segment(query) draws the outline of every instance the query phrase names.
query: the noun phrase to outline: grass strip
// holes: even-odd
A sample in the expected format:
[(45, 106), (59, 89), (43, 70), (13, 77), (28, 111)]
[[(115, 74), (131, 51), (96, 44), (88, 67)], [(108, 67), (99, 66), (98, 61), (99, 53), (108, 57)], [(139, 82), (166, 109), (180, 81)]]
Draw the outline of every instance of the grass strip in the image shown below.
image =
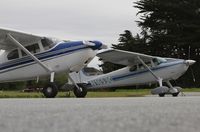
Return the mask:
[[(99, 97), (97, 98), (110, 97), (142, 97), (146, 95), (150, 95), (150, 93), (151, 89), (119, 89), (114, 92), (88, 92), (88, 93), (86, 97), (88, 98), (92, 98)], [(26, 93), (28, 92), (14, 91), (0, 91), (0, 98), (44, 98), (43, 94), (40, 92), (32, 92)], [(55, 97), (60, 98), (71, 98), (75, 97), (73, 93), (74, 92), (59, 92), (57, 96)], [(183, 92), (200, 92), (200, 88), (185, 88), (187, 89), (183, 89)]]

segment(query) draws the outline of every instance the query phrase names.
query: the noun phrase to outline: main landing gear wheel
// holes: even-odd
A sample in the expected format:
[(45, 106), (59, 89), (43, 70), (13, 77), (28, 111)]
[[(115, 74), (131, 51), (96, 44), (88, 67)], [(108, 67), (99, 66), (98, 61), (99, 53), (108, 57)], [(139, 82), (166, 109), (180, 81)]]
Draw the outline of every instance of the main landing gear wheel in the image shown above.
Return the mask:
[(159, 93), (159, 97), (164, 97), (165, 95), (165, 93), (161, 93), (160, 95)]
[(176, 92), (178, 93), (172, 93), (173, 98), (174, 97), (177, 97), (180, 92)]
[(177, 86), (173, 87), (173, 88), (177, 89), (177, 92), (173, 93), (172, 94), (173, 97), (177, 97), (182, 90), (182, 88)]
[[(87, 88), (83, 86), (79, 86), (79, 88), (78, 88), (75, 86), (73, 91), (75, 96), (78, 98), (84, 98), (87, 94)], [(80, 89), (81, 89), (81, 90), (80, 91)]]
[(164, 97), (167, 92), (168, 92), (169, 88), (165, 86), (162, 86), (155, 88), (151, 90), (151, 93), (154, 94), (159, 95), (159, 97)]
[(46, 85), (43, 89), (43, 91), (42, 91), (45, 97), (48, 98), (53, 98), (57, 95), (58, 91), (58, 89), (55, 83), (50, 82), (50, 83)]

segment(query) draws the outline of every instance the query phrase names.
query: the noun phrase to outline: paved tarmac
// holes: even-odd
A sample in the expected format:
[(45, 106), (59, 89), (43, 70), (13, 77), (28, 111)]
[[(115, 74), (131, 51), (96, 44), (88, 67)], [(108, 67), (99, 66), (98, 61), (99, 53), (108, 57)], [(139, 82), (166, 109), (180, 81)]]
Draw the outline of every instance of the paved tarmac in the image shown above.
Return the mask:
[(87, 98), (83, 99), (69, 98), (64, 99), (59, 98), (53, 99), (0, 99), (0, 131), (3, 132), (200, 132), (200, 96), (186, 96), (184, 97), (167, 97), (163, 98), (155, 97), (145, 97), (123, 98)]

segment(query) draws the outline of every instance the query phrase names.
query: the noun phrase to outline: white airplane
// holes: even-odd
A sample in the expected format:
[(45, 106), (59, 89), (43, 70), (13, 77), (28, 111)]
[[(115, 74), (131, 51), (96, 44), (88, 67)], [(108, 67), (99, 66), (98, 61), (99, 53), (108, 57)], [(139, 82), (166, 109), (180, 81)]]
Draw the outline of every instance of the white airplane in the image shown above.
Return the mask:
[[(65, 72), (67, 73), (79, 71), (86, 65), (95, 57), (98, 50), (107, 47), (98, 41), (68, 41), (58, 40), (46, 37), (29, 34), (16, 31), (8, 30), (4, 29), (0, 29), (0, 48), (3, 52), (0, 56), (0, 81), (1, 83), (5, 82), (9, 82), (25, 80), (39, 79), (39, 77), (50, 77), (49, 83), (43, 88), (43, 93), (45, 97), (51, 98), (57, 96), (58, 89), (54, 81), (54, 75), (60, 72)], [(75, 95), (80, 96), (81, 93), (84, 92), (76, 83), (74, 83), (76, 91)], [(70, 77), (69, 75), (69, 79), (71, 79), (71, 82), (74, 82)]]
[[(152, 94), (157, 94), (161, 97), (165, 96), (165, 94), (172, 94), (172, 96), (178, 96), (182, 88), (175, 86), (177, 87), (171, 86), (170, 80), (176, 80), (186, 72), (189, 66), (196, 62), (193, 60), (187, 60), (170, 58), (166, 58), (147, 55), (133, 52), (124, 51), (120, 50), (108, 49), (96, 55), (99, 57), (105, 62), (109, 62), (126, 66), (126, 67), (120, 69), (106, 74), (98, 75), (94, 75), (96, 73), (92, 73), (93, 75), (90, 75), (82, 70), (78, 73), (70, 73), (73, 80), (80, 85), (89, 89), (109, 88), (113, 87), (126, 86), (139, 85), (157, 83), (158, 81), (159, 86), (151, 91)], [(163, 86), (163, 82), (166, 82), (168, 86)]]

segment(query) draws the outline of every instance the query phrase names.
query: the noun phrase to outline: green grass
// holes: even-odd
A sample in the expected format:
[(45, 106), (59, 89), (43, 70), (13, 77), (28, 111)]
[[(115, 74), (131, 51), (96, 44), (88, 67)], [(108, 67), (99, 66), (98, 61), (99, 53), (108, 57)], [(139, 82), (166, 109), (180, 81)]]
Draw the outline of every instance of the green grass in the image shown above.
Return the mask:
[[(146, 95), (149, 95), (151, 90), (149, 89), (119, 89), (114, 92), (88, 92), (87, 96), (85, 97), (90, 98), (91, 98), (100, 97), (98, 98), (105, 97), (142, 97)], [(14, 91), (0, 91), (0, 98), (44, 98), (44, 97), (42, 93), (34, 92), (26, 93), (28, 92)], [(71, 98), (75, 97), (72, 91), (69, 96), (69, 92), (59, 92), (57, 96), (57, 98)], [(185, 88), (187, 89), (183, 89), (183, 92), (200, 92), (200, 88)]]
[[(88, 92), (87, 96), (85, 96), (89, 98), (98, 97), (141, 97), (146, 95), (149, 94), (149, 90), (129, 90), (125, 91), (127, 90), (120, 91), (122, 90), (118, 90), (115, 92)], [(44, 98), (43, 94), (39, 92), (32, 92), (26, 93), (28, 92), (14, 91), (0, 91), (0, 98)], [(57, 98), (64, 98), (75, 97), (73, 93), (74, 92), (70, 92), (70, 94), (69, 96), (69, 92), (59, 92), (57, 96)]]
[[(88, 92), (87, 96), (85, 96), (89, 98), (100, 97), (140, 97), (145, 95), (145, 94), (138, 92), (140, 93), (124, 92)], [(5, 92), (0, 92), (0, 98), (44, 98), (43, 94), (42, 93), (38, 93), (34, 92), (28, 93), (13, 91), (3, 91)], [(69, 93), (65, 92), (59, 92), (57, 96), (55, 97), (60, 98), (64, 98), (75, 97), (73, 93), (74, 92), (70, 92), (70, 96)]]
[(32, 92), (28, 93), (17, 91), (0, 91), (0, 98), (38, 98), (43, 97), (42, 93)]
[(200, 92), (200, 88), (185, 88), (184, 87), (183, 92)]

